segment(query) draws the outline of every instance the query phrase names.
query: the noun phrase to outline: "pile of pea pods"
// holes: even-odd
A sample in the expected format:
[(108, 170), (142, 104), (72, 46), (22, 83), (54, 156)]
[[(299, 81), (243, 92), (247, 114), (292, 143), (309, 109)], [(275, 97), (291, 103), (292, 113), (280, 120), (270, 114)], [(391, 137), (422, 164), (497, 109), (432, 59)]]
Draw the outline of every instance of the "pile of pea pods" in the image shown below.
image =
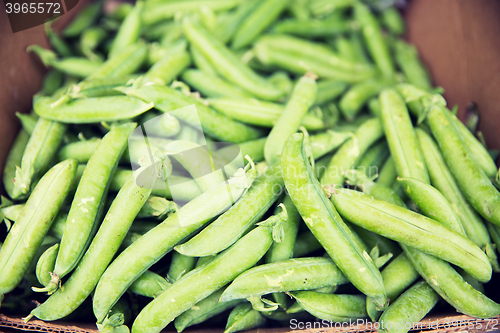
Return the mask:
[[(392, 1), (328, 0), (144, 0), (133, 4), (90, 2), (61, 33), (45, 25), (51, 50), (33, 44), (26, 51), (48, 68), (41, 90), (33, 98), (33, 112), (18, 115), (22, 126), (8, 155), (2, 176), (7, 197), (2, 197), (0, 211), (7, 233), (0, 250), (0, 312), (44, 320), (96, 320), (100, 332), (158, 333), (168, 325), (180, 332), (191, 326), (224, 328), (227, 333), (262, 327), (288, 326), (292, 323), (378, 322), (379, 332), (407, 332), (439, 303), (478, 319), (500, 316), (500, 305), (484, 294), (483, 285), (500, 269), (496, 256), (500, 241), (500, 183), (494, 151), (488, 151), (476, 133), (477, 117), (463, 125), (441, 95), (442, 89), (434, 87), (415, 47), (404, 41), (405, 23)], [(219, 141), (238, 147), (239, 164), (227, 178), (213, 163), (225, 148), (209, 149)], [(147, 124), (150, 130), (144, 144), (131, 145), (142, 138), (137, 131)], [(197, 150), (196, 159), (181, 152)], [(231, 158), (220, 163), (231, 165)]]

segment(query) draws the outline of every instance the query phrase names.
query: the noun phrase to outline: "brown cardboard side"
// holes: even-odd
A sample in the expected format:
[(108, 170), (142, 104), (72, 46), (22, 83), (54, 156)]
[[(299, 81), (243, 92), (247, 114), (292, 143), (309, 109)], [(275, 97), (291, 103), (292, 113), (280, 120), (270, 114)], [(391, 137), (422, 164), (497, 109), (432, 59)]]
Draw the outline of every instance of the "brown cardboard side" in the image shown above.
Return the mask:
[[(408, 28), (408, 39), (416, 44), (430, 70), (436, 84), (445, 88), (449, 105), (460, 104), (459, 114), (463, 116), (466, 105), (473, 100), (478, 104), (481, 117), (480, 128), (483, 132), (489, 147), (500, 149), (500, 137), (496, 128), (500, 122), (500, 106), (496, 99), (500, 94), (500, 24), (500, 2), (487, 0), (463, 1), (449, 0), (412, 0), (407, 12)], [(0, 71), (2, 79), (0, 83), (0, 170), (3, 166), (6, 154), (19, 127), (19, 122), (14, 115), (14, 111), (29, 112), (32, 96), (39, 88), (44, 69), (35, 57), (25, 53), (26, 45), (36, 43), (47, 46), (42, 26), (14, 34), (11, 33), (3, 5), (0, 0)], [(40, 321), (32, 321), (28, 326), (22, 322), (21, 318), (0, 315), (0, 333), (3, 327), (34, 331), (57, 332), (97, 332), (93, 324), (80, 325), (72, 323), (44, 323)], [(422, 329), (431, 329), (435, 332), (445, 332), (464, 331), (463, 327), (446, 324), (473, 319), (471, 317), (458, 315), (425, 318), (424, 323), (438, 323), (434, 326), (423, 326)], [(469, 331), (483, 332), (492, 328), (494, 322), (474, 319), (470, 326)], [(350, 328), (344, 329), (318, 329), (304, 330), (301, 332), (338, 332), (357, 331)], [(280, 329), (258, 329), (251, 332), (292, 332), (288, 327)], [(210, 328), (195, 332), (211, 333)], [(75, 8), (72, 14), (79, 9)]]

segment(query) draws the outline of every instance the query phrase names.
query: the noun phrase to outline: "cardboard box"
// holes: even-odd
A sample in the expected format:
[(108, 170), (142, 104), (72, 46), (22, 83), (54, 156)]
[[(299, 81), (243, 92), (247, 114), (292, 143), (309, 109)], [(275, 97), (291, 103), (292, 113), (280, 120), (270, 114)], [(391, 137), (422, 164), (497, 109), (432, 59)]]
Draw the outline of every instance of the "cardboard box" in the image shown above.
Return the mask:
[[(459, 118), (464, 119), (466, 107), (471, 102), (476, 102), (481, 116), (479, 126), (490, 149), (500, 149), (500, 135), (498, 128), (500, 121), (500, 53), (500, 1), (484, 0), (467, 1), (461, 0), (412, 0), (405, 11), (408, 27), (408, 40), (417, 46), (425, 63), (429, 68), (435, 84), (444, 88), (448, 106), (459, 105)], [(29, 112), (32, 102), (32, 95), (38, 91), (43, 74), (45, 70), (36, 57), (25, 52), (26, 46), (36, 43), (47, 47), (47, 42), (41, 26), (13, 34), (10, 29), (4, 7), (0, 5), (0, 168), (2, 168), (9, 148), (20, 126), (18, 119), (14, 116), (15, 111)], [(495, 329), (500, 330), (500, 316), (491, 320), (476, 319), (455, 313), (430, 315), (422, 321), (422, 329), (437, 332), (454, 332), (465, 331), (482, 332)], [(25, 325), (20, 317), (9, 317), (2, 315), (0, 307), (0, 332), (16, 332), (16, 329), (44, 332), (97, 332), (94, 323), (74, 323), (62, 322), (54, 324), (33, 320)], [(320, 329), (307, 329), (302, 332), (338, 332), (373, 331), (370, 327), (361, 326), (339, 329), (334, 328)], [(495, 286), (500, 280), (495, 274), (492, 281), (485, 285), (487, 295), (500, 302), (500, 290)], [(85, 1), (81, 0), (76, 8), (61, 18), (57, 25), (64, 25), (82, 6)], [(277, 329), (258, 329), (251, 332), (292, 332), (290, 328), (285, 327)], [(201, 331), (205, 333), (220, 331), (206, 328)]]

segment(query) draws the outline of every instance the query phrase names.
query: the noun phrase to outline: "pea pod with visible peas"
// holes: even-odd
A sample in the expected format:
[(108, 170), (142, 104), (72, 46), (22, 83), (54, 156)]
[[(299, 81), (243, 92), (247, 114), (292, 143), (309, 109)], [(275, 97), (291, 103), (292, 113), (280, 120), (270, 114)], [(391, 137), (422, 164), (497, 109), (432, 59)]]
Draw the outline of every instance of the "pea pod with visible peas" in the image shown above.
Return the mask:
[(367, 253), (363, 251), (357, 239), (338, 214), (333, 205), (329, 200), (312, 172), (311, 165), (307, 163), (303, 143), (303, 134), (293, 134), (285, 144), (282, 155), (283, 179), (290, 196), (306, 224), (340, 269), (353, 284), (361, 291), (374, 300), (378, 306), (383, 307), (387, 301), (382, 279), (379, 271)]

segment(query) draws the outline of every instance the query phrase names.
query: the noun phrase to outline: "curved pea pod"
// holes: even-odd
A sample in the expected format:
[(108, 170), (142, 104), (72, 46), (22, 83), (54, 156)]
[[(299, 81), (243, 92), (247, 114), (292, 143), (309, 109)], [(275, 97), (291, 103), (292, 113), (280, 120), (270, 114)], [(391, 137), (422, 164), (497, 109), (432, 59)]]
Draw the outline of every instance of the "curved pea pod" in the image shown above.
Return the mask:
[(434, 291), (424, 280), (414, 285), (397, 298), (395, 302), (386, 309), (380, 318), (380, 323), (382, 323), (380, 331), (383, 332), (388, 332), (405, 333), (413, 328), (413, 323), (417, 323), (427, 315), (438, 302), (438, 296)]
[(482, 282), (487, 282), (491, 277), (491, 265), (486, 255), (471, 241), (464, 236), (433, 220), (402, 207), (380, 200), (375, 199), (367, 194), (347, 189), (339, 189), (332, 194), (331, 199), (340, 214), (348, 220), (364, 228), (388, 238), (436, 256), (460, 267), (477, 279)]
[(436, 105), (431, 107), (427, 117), (427, 121), (448, 165), (460, 188), (474, 208), (487, 220), (497, 225), (500, 225), (500, 193), (493, 185), (488, 177), (471, 156), (470, 151), (464, 144), (459, 133), (454, 125), (449, 112), (442, 106)]
[(288, 137), (297, 131), (303, 118), (314, 102), (317, 88), (316, 89), (315, 75), (311, 74), (306, 74), (305, 76), (301, 77), (295, 86), (285, 108), (269, 133), (264, 149), (264, 153), (266, 161), (269, 165), (273, 165), (279, 161), (283, 145)]
[(144, 78), (146, 81), (151, 80), (164, 85), (169, 84), (181, 73), (189, 66), (191, 62), (191, 58), (188, 52), (183, 48), (173, 48), (168, 52), (145, 73)]
[(192, 257), (183, 255), (177, 252), (173, 252), (169, 269), (167, 276), (173, 281), (175, 281), (194, 268), (197, 261), (196, 257)]
[(92, 138), (92, 139), (80, 141), (69, 143), (61, 148), (57, 154), (57, 158), (61, 161), (70, 158), (72, 158), (78, 161), (78, 163), (87, 163), (89, 160), (93, 152), (94, 152), (101, 141), (101, 138)]
[(159, 295), (172, 284), (167, 280), (161, 276), (151, 271), (146, 270), (139, 278), (135, 280), (128, 290), (135, 294), (147, 297), (153, 298)]
[[(229, 117), (242, 122), (259, 126), (268, 127), (273, 127), (277, 122), (284, 109), (282, 105), (270, 102), (249, 98), (235, 98), (228, 97), (224, 98), (212, 98), (207, 100), (210, 106)], [(325, 126), (322, 120), (315, 116), (307, 113), (301, 121), (301, 125), (310, 130), (316, 130), (323, 129)]]
[(391, 89), (386, 89), (380, 94), (379, 98), (381, 106), (381, 117), (388, 144), (398, 172), (399, 177), (408, 177), (416, 179), (428, 184), (430, 183), (429, 177), (423, 155), (418, 144), (416, 134), (403, 98), (395, 91)]
[(34, 106), (35, 111), (39, 116), (49, 120), (58, 121), (64, 123), (81, 124), (123, 120), (133, 118), (141, 114), (154, 107), (154, 103), (147, 103), (138, 98), (127, 96), (112, 96), (108, 97), (102, 97), (78, 99), (68, 101), (59, 104), (55, 99), (48, 97), (42, 97), (35, 99)]
[[(180, 314), (184, 312), (222, 287), (244, 271), (256, 264), (269, 248), (273, 240), (273, 231), (274, 225), (262, 225), (241, 238), (238, 242), (208, 263), (192, 271), (177, 281), (164, 292), (145, 307), (136, 318), (132, 327), (132, 332), (136, 333), (143, 332), (148, 333), (159, 332)], [(251, 253), (247, 250), (252, 247)]]
[(148, 53), (148, 49), (145, 43), (138, 42), (125, 48), (119, 53), (105, 61), (102, 65), (93, 72), (87, 79), (91, 79), (107, 77), (122, 77), (136, 72), (146, 60)]
[(244, 303), (238, 305), (233, 309), (229, 315), (225, 329), (223, 333), (230, 333), (237, 332), (254, 328), (261, 326), (265, 323), (265, 318), (260, 312), (253, 309), (251, 303)]
[(230, 209), (218, 218), (198, 234), (185, 243), (175, 247), (176, 251), (185, 255), (202, 257), (216, 254), (230, 246), (235, 242), (257, 222), (277, 199), (282, 192), (283, 182), (281, 175), (281, 167), (279, 164), (266, 170), (262, 175), (257, 178), (252, 186), (244, 196)]
[(464, 279), (450, 264), (435, 257), (407, 246), (402, 246), (403, 249), (415, 268), (424, 279), (439, 295), (459, 312), (475, 317), (482, 318), (491, 318), (500, 315), (500, 305), (496, 303), (474, 288), (468, 283)]
[(228, 301), (263, 295), (276, 292), (284, 292), (298, 290), (308, 290), (348, 283), (348, 280), (331, 259), (319, 257), (317, 258), (303, 258), (289, 259), (262, 265), (252, 268), (242, 274), (235, 279), (224, 292), (220, 301)]
[(14, 289), (18, 284), (26, 272), (35, 254), (43, 240), (60, 208), (68, 192), (77, 168), (77, 162), (73, 160), (66, 160), (54, 166), (43, 176), (35, 187), (20, 215), (8, 234), (0, 250), (0, 266), (2, 273), (0, 276), (0, 294), (4, 294)]
[[(406, 288), (416, 281), (419, 276), (419, 274), (405, 254), (402, 253), (388, 264), (381, 272), (388, 298), (392, 301), (396, 299)], [(369, 300), (367, 300), (367, 312), (369, 316), (373, 321), (377, 321), (382, 312), (378, 310), (375, 304)]]
[(347, 88), (347, 84), (343, 82), (336, 80), (319, 80), (317, 83), (317, 92), (316, 96), (315, 105), (321, 105), (325, 103), (329, 102), (335, 99), (341, 95), (345, 90)]
[(281, 13), (286, 7), (289, 1), (287, 0), (273, 0), (269, 1), (262, 1), (245, 19), (235, 32), (232, 42), (232, 47), (236, 49), (245, 47), (250, 44), (279, 17)]
[(182, 80), (198, 91), (202, 93), (202, 95), (209, 97), (251, 97), (248, 93), (221, 78), (214, 74), (207, 72), (203, 70), (189, 69), (182, 73)]
[(403, 187), (405, 191), (422, 212), (426, 216), (439, 222), (449, 228), (463, 235), (466, 235), (463, 227), (458, 217), (452, 209), (449, 203), (439, 191), (430, 185), (421, 182), (415, 179), (398, 177), (397, 180)]
[(354, 234), (343, 221), (327, 197), (313, 173), (310, 165), (307, 161), (303, 145), (303, 135), (298, 133), (291, 136), (285, 144), (282, 155), (282, 166), (285, 185), (292, 200), (307, 226), (332, 258), (335, 263), (346, 276), (357, 288), (375, 301), (377, 305), (383, 307), (387, 300), (383, 286), (383, 282), (379, 271), (367, 253), (361, 249), (361, 245)]
[[(28, 318), (34, 316), (45, 321), (53, 321), (67, 316), (82, 304), (95, 288), (101, 276), (112, 260), (119, 248), (136, 215), (151, 193), (151, 188), (142, 188), (136, 185), (135, 179), (131, 178), (114, 199), (96, 234), (75, 270), (66, 282), (42, 304), (33, 310)], [(99, 323), (103, 321), (109, 311), (106, 312)], [(68, 228), (65, 229), (64, 237)]]
[(290, 295), (296, 300), (298, 304), (311, 314), (320, 319), (327, 320), (334, 322), (344, 322), (367, 317), (366, 308), (365, 297), (361, 295), (346, 295), (328, 294), (312, 291), (299, 291), (297, 292), (291, 292)]
[(77, 188), (68, 216), (68, 220), (65, 226), (55, 266), (53, 273), (61, 278), (68, 274), (79, 262), (92, 238), (102, 214), (104, 207), (105, 198), (107, 194), (109, 183), (120, 158), (126, 148), (128, 137), (136, 127), (136, 123), (128, 123), (114, 128), (104, 136), (90, 158)]
[(344, 143), (334, 155), (328, 165), (327, 169), (321, 179), (321, 184), (326, 185), (332, 185), (339, 186), (343, 185), (345, 178), (345, 174), (349, 169), (354, 167), (371, 145), (383, 136), (383, 130), (381, 120), (374, 118), (366, 121), (356, 130), (352, 138)]
[(229, 81), (239, 86), (253, 95), (259, 98), (267, 100), (278, 100), (283, 96), (283, 92), (258, 75), (246, 65), (242, 64), (238, 58), (224, 45), (218, 40), (211, 35), (200, 26), (189, 19), (185, 18), (183, 21), (183, 28), (185, 35), (189, 42), (197, 48), (208, 60), (215, 68), (218, 73)]
[(356, 84), (349, 88), (340, 100), (339, 105), (341, 112), (348, 121), (352, 121), (371, 97), (378, 95), (383, 89), (393, 84), (392, 80), (381, 78), (376, 79), (371, 79)]
[(222, 289), (214, 293), (197, 303), (188, 310), (177, 317), (174, 322), (177, 332), (182, 332), (186, 328), (203, 322), (223, 312), (236, 306), (244, 301), (241, 300), (236, 300), (228, 302), (220, 302), (219, 299), (224, 290)]
[(395, 71), (391, 56), (390, 55), (388, 46), (384, 38), (379, 24), (375, 16), (371, 12), (368, 6), (362, 3), (357, 3), (354, 7), (354, 17), (361, 27), (361, 31), (370, 54), (377, 66), (383, 75), (390, 78), (394, 75)]
[(96, 20), (100, 14), (102, 6), (102, 2), (98, 1), (93, 3), (89, 3), (86, 7), (82, 9), (79, 13), (65, 28), (61, 34), (65, 37), (75, 37), (81, 34), (84, 30), (92, 25)]
[(296, 240), (294, 247), (293, 254), (294, 257), (302, 257), (314, 252), (322, 248), (321, 244), (318, 241), (310, 231), (305, 231), (305, 232), (298, 234)]
[(29, 139), (22, 155), (20, 167), (16, 165), (14, 181), (14, 187), (12, 191), (12, 199), (18, 199), (23, 198), (30, 192), (32, 183), (37, 179), (39, 175), (45, 171), (55, 154), (62, 140), (63, 135), (66, 129), (66, 125), (41, 118), (39, 118), (34, 130)]
[(140, 36), (141, 24), (142, 26), (141, 18), (141, 14), (144, 4), (142, 1), (136, 3), (132, 10), (129, 12), (121, 24), (114, 38), (109, 50), (109, 57), (112, 57), (122, 51), (124, 48), (137, 42)]
[(424, 66), (421, 62), (419, 58), (417, 49), (413, 45), (409, 44), (402, 40), (397, 40), (394, 45), (395, 55), (395, 59), (399, 67), (400, 67), (409, 83), (428, 91), (433, 88), (428, 73)]
[(214, 217), (221, 213), (242, 196), (245, 191), (250, 187), (255, 177), (255, 171), (251, 170), (246, 173), (240, 174), (215, 188), (205, 192), (185, 205), (157, 226), (149, 231), (128, 247), (112, 262), (99, 280), (93, 300), (94, 313), (98, 321), (102, 321), (108, 311), (135, 280), (147, 269), (159, 260), (178, 243), (196, 231)]
[(16, 170), (16, 166), (21, 165), (23, 153), (29, 141), (30, 135), (26, 131), (22, 129), (17, 135), (13, 143), (11, 148), (8, 153), (3, 170), (3, 183), (5, 190), (11, 199), (14, 199), (14, 194), (19, 195), (19, 193), (15, 194), (15, 186), (14, 181)]
[[(150, 103), (154, 103), (155, 108), (165, 112), (170, 112), (173, 116), (194, 126), (199, 126), (200, 122), (204, 132), (216, 138), (230, 142), (243, 142), (261, 137), (262, 132), (259, 130), (233, 120), (215, 111), (201, 102), (183, 94), (183, 93), (166, 86), (154, 85), (147, 85), (136, 89), (127, 90), (127, 94), (141, 99)], [(185, 109), (179, 109), (193, 104), (195, 112), (191, 112)]]
[(42, 254), (38, 260), (36, 267), (36, 276), (39, 283), (43, 286), (47, 286), (52, 280), (52, 276), (51, 271), (52, 273), (54, 267), (59, 245), (57, 242), (56, 244), (50, 247)]

